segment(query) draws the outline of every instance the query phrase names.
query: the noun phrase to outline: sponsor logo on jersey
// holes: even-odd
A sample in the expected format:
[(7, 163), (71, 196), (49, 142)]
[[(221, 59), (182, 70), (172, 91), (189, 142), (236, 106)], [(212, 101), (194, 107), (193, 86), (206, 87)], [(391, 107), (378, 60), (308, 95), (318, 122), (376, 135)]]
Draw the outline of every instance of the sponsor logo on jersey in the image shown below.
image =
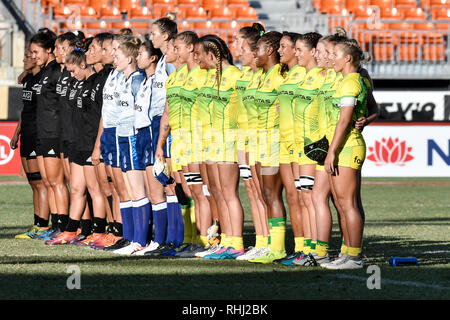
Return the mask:
[(23, 91), (22, 96), (22, 100), (31, 101), (32, 101), (32, 91), (24, 90)]

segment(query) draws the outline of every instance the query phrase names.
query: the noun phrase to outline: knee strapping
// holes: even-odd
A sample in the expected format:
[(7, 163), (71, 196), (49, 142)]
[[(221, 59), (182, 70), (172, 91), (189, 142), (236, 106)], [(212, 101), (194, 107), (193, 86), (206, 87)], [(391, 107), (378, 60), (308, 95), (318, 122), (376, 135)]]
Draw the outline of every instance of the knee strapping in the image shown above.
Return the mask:
[[(42, 176), (41, 176), (40, 172), (35, 172), (27, 174), (27, 178), (30, 180), (28, 181), (38, 181), (42, 180)], [(28, 176), (28, 174), (29, 175), (29, 179)]]
[(312, 190), (314, 185), (315, 178), (312, 176), (308, 176), (304, 175), (306, 176), (300, 176), (299, 182), (300, 181), (301, 190)]

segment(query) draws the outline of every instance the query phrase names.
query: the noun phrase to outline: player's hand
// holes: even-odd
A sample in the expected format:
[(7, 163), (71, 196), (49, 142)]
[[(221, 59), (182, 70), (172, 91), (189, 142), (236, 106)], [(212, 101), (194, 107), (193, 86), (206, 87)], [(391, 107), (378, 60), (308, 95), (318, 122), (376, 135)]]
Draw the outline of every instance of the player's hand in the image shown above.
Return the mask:
[(367, 124), (367, 119), (366, 117), (362, 117), (360, 118), (356, 121), (354, 126), (356, 130), (362, 131)]
[(91, 156), (91, 158), (93, 165), (97, 165), (100, 164), (100, 148), (96, 147), (96, 149), (95, 147)]
[(164, 159), (164, 153), (161, 147), (157, 147), (155, 153), (155, 160), (158, 159), (161, 161), (165, 160)]
[(18, 84), (22, 84), (23, 80), (26, 76), (28, 73), (29, 72), (25, 71), (21, 73), (18, 78)]
[(14, 150), (15, 148), (16, 150), (19, 138), (18, 134), (13, 134), (15, 135), (11, 138), (10, 143), (10, 148)]
[(335, 158), (334, 152), (328, 152), (327, 156), (324, 162), (324, 168), (326, 172), (330, 174), (334, 174), (335, 172), (335, 168), (334, 164)]

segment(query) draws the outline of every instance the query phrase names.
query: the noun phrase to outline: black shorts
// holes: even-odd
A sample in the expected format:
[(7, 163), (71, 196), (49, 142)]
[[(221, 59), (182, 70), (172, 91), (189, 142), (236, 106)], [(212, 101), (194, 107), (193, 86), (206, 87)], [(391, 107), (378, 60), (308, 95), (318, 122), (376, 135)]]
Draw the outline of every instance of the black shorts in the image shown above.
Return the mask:
[(21, 135), (20, 138), (20, 155), (21, 157), (26, 159), (27, 160), (36, 159), (37, 153), (37, 145), (36, 136), (27, 136)]
[(63, 155), (64, 158), (68, 158), (69, 156), (69, 150), (71, 142), (67, 140), (60, 140), (60, 151)]
[(43, 156), (44, 158), (49, 157), (59, 158), (60, 156), (60, 142), (58, 138), (51, 138), (49, 139), (37, 139), (37, 155), (39, 156)]
[(88, 165), (93, 166), (91, 158), (92, 152), (86, 151), (74, 151), (72, 152), (71, 153), (71, 157), (69, 161), (81, 166), (85, 166)]

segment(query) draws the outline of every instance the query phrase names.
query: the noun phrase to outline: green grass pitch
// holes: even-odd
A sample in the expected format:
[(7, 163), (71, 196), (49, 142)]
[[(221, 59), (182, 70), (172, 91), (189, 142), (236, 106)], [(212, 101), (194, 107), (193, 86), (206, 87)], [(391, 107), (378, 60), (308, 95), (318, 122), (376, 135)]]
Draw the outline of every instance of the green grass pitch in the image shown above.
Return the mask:
[[(0, 186), (0, 299), (71, 299), (112, 299), (227, 300), (231, 299), (246, 300), (355, 299), (450, 299), (450, 179), (363, 179), (362, 196), (366, 214), (363, 250), (366, 266), (361, 270), (334, 271), (313, 267), (287, 267), (276, 264), (261, 265), (242, 261), (210, 261), (198, 259), (151, 259), (139, 257), (126, 257), (76, 246), (46, 246), (43, 241), (14, 239), (14, 235), (25, 231), (32, 222), (32, 204), (31, 189), (18, 178), (13, 184), (6, 178), (1, 178)], [(245, 189), (241, 187), (241, 199), (245, 210), (244, 241), (246, 246), (254, 244), (254, 231)], [(419, 259), (419, 266), (391, 267), (388, 262), (392, 256), (413, 256)], [(80, 269), (80, 289), (69, 289), (66, 284), (71, 274), (67, 272), (72, 265)], [(336, 255), (339, 244), (339, 231), (336, 214), (333, 212), (333, 226), (330, 252), (332, 256)], [(293, 234), (288, 220), (286, 239), (287, 250), (293, 249)], [(381, 288), (369, 289), (374, 270), (378, 270)]]

